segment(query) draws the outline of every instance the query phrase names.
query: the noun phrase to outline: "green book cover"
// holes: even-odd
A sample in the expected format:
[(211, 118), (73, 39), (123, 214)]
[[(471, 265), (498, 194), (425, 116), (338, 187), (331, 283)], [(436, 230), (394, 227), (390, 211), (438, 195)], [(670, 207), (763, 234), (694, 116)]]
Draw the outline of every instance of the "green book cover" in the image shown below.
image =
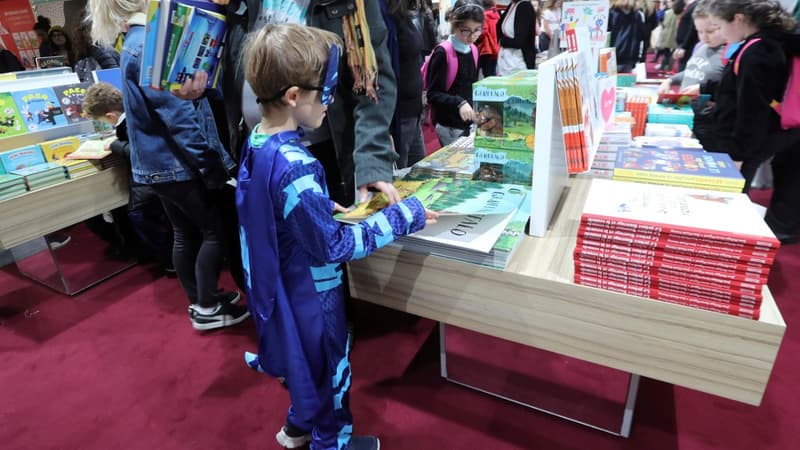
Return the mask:
[(532, 151), (534, 147), (535, 135), (535, 118), (537, 95), (537, 71), (524, 71), (523, 73), (504, 77), (487, 77), (473, 84), (473, 104), (477, 119), (475, 147), (497, 148)]
[[(26, 128), (12, 96), (8, 93), (0, 93), (0, 138), (14, 136), (26, 133)], [(0, 174), (3, 169), (0, 165)]]
[[(181, 43), (185, 27), (189, 21), (194, 11), (194, 7), (180, 3), (177, 3), (172, 13), (168, 30), (168, 35), (169, 41), (167, 45), (167, 49), (164, 64), (164, 68), (171, 68), (174, 62), (177, 51)], [(160, 82), (162, 89), (167, 89), (169, 84), (168, 79), (170, 70), (166, 69), (162, 71)]]
[(490, 148), (475, 148), (475, 161), (478, 167), (476, 179), (488, 182), (506, 183), (522, 185), (530, 187), (532, 185), (533, 153), (526, 150), (521, 150)]
[(416, 163), (405, 178), (407, 180), (425, 180), (433, 178), (448, 177), (467, 179), (472, 179), (475, 175), (477, 171), (477, 166), (475, 162), (473, 148), (464, 148), (452, 146), (445, 146)]

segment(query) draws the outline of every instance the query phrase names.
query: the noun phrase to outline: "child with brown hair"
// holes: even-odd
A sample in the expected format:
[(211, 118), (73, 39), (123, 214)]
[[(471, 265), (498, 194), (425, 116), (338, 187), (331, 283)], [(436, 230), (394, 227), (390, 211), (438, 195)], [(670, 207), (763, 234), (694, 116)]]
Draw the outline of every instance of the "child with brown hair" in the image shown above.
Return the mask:
[(315, 128), (321, 125), (337, 85), (341, 41), (335, 34), (311, 27), (285, 24), (265, 26), (248, 40), (243, 56), (245, 77), (253, 89), (262, 115), (261, 122), (255, 126), (242, 151), (236, 197), (248, 304), (259, 335), (258, 355), (246, 354), (245, 359), (252, 368), (286, 380), (291, 401), (286, 423), (276, 435), (277, 441), (286, 448), (297, 448), (309, 442), (311, 450), (378, 450), (381, 442), (374, 436), (352, 436), (352, 417), (349, 407), (349, 389), (351, 382), (341, 263), (363, 257), (401, 236), (423, 229), (427, 220), (435, 220), (436, 214), (425, 210), (416, 198), (403, 200), (366, 219), (358, 225), (346, 226), (335, 221), (331, 214), (344, 209), (329, 198), (323, 167), (301, 142), (299, 127)]

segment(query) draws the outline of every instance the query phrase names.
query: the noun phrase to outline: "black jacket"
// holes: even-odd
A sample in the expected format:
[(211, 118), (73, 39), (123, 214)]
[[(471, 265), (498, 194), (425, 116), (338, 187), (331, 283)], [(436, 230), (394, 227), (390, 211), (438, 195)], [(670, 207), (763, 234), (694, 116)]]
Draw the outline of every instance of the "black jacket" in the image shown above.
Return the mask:
[(699, 1), (696, 1), (685, 8), (679, 20), (676, 33), (676, 38), (679, 48), (682, 48), (685, 52), (684, 61), (688, 61), (695, 46), (699, 41), (698, 33), (692, 17), (693, 12)]
[(711, 151), (729, 153), (735, 161), (763, 161), (782, 150), (800, 146), (800, 129), (782, 130), (780, 126), (780, 117), (770, 105), (772, 100), (782, 100), (789, 72), (787, 53), (800, 50), (800, 37), (759, 32), (747, 38), (746, 42), (756, 38), (762, 38), (742, 52), (737, 76), (734, 72), (735, 60), (746, 44), (733, 54), (723, 73), (715, 94), (715, 105), (711, 112), (712, 121), (711, 132), (702, 142), (705, 149)]
[(459, 108), (462, 103), (466, 102), (472, 105), (472, 83), (478, 80), (478, 72), (472, 52), (463, 54), (456, 52), (459, 65), (455, 79), (450, 89), (446, 91), (447, 73), (447, 58), (443, 47), (436, 47), (431, 56), (428, 67), (427, 97), (431, 108), (433, 122), (444, 126), (466, 130), (470, 128), (471, 122), (463, 121), (460, 117)]
[[(134, 182), (131, 174), (129, 178), (129, 192), (128, 211), (135, 211), (151, 201), (158, 199), (155, 192), (149, 185)], [(114, 129), (117, 139), (110, 144), (110, 149), (113, 154), (121, 158), (129, 164), (130, 162), (130, 148), (128, 138), (127, 125), (125, 119)]]
[(0, 48), (0, 73), (4, 73), (20, 71), (25, 70), (17, 57), (11, 52), (9, 50)]
[(528, 0), (519, 0), (516, 10), (514, 24), (514, 39), (507, 37), (503, 34), (502, 29), (506, 16), (511, 5), (503, 11), (500, 18), (497, 23), (496, 33), (498, 37), (498, 41), (501, 48), (520, 49), (527, 68), (531, 69), (535, 68), (536, 57), (535, 36), (535, 31), (536, 15), (532, 5)]
[(611, 34), (610, 46), (616, 48), (616, 59), (618, 65), (634, 64), (642, 60), (644, 48), (645, 30), (644, 18), (641, 12), (635, 9), (628, 12), (618, 8), (610, 8), (608, 30)]
[(402, 81), (398, 85), (397, 104), (395, 114), (396, 118), (406, 118), (419, 117), (422, 111), (422, 76), (420, 70), (423, 61), (422, 57), (423, 35), (413, 22), (411, 17), (400, 18), (392, 16), (397, 33), (399, 56), (399, 73), (398, 79)]

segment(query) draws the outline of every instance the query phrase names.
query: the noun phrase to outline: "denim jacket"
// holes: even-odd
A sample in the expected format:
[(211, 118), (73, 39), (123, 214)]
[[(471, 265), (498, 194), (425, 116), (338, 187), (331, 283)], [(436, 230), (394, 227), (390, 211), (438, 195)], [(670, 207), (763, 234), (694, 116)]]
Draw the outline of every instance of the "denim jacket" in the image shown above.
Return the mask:
[(205, 98), (193, 101), (183, 100), (166, 91), (159, 91), (138, 85), (145, 31), (144, 26), (132, 24), (125, 38), (121, 56), (124, 91), (123, 100), (128, 126), (133, 178), (135, 182), (148, 184), (185, 181), (200, 177), (209, 188), (221, 187), (229, 177), (228, 171), (236, 165), (224, 149), (218, 136), (213, 115), (208, 102)]

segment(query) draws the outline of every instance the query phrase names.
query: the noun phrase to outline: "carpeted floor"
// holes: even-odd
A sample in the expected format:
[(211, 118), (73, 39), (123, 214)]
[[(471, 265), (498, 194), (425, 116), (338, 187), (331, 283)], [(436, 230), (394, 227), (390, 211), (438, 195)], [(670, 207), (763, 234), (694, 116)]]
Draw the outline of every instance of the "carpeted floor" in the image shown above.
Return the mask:
[[(137, 266), (75, 297), (65, 297), (22, 277), (12, 266), (0, 271), (0, 448), (13, 450), (204, 449), (278, 449), (273, 436), (282, 424), (289, 397), (278, 383), (245, 367), (241, 352), (254, 349), (254, 329), (249, 321), (236, 328), (200, 334), (189, 327), (185, 299), (176, 280), (154, 275), (146, 266)], [(755, 407), (647, 379), (642, 381), (631, 439), (622, 439), (598, 432), (454, 385), (440, 379), (437, 330), (432, 322), (364, 303), (355, 305), (356, 342), (352, 357), (354, 376), (352, 401), (357, 433), (373, 433), (382, 437), (384, 450), (466, 449), (703, 449), (736, 450), (797, 448), (794, 431), (800, 415), (800, 397), (797, 382), (800, 335), (792, 325), (800, 316), (796, 292), (800, 291), (800, 246), (782, 247), (769, 280), (788, 327), (762, 406)], [(492, 352), (488, 363), (462, 365), (462, 375), (485, 378), (494, 373), (486, 369), (508, 360), (516, 362), (505, 380), (546, 390), (579, 407), (610, 408), (621, 379), (611, 371), (515, 345), (463, 333), (449, 340), (457, 349), (483, 349)], [(597, 397), (581, 397), (583, 389), (593, 390)], [(756, 192), (754, 196), (763, 203), (768, 193)], [(459, 364), (459, 357), (452, 357), (453, 368)], [(549, 373), (561, 373), (563, 377), (551, 378)], [(233, 286), (227, 275), (222, 284)]]

